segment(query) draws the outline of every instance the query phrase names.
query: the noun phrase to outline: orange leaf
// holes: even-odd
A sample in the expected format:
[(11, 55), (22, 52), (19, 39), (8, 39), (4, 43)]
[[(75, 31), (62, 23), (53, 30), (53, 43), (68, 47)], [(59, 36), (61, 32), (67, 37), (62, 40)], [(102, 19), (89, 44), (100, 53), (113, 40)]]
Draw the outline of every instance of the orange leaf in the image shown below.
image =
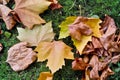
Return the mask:
[(64, 59), (74, 59), (73, 54), (71, 51), (72, 48), (68, 46), (64, 43), (61, 41), (54, 41), (52, 42), (40, 42), (35, 50), (36, 51), (38, 52), (37, 57), (38, 55), (38, 61), (40, 61), (41, 62), (46, 60), (47, 58), (48, 60), (47, 65), (52, 72), (53, 73), (54, 73), (58, 70), (60, 69), (58, 68), (62, 68), (62, 65), (65, 65)]

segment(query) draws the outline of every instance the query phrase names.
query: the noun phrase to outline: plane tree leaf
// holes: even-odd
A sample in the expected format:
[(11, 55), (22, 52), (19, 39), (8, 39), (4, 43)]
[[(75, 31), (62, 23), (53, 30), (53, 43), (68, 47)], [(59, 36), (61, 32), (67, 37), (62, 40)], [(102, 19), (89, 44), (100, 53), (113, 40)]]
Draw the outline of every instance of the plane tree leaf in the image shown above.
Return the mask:
[[(5, 22), (7, 26), (7, 30), (8, 28), (9, 30), (13, 28), (15, 24), (6, 22), (6, 19), (5, 18), (8, 18), (12, 16), (12, 19), (10, 20), (14, 19), (19, 22), (22, 22), (27, 28), (31, 29), (35, 26), (33, 25), (45, 23), (45, 19), (44, 21), (39, 15), (40, 14), (44, 12), (44, 11), (48, 9), (48, 7), (51, 3), (50, 1), (44, 0), (33, 0), (35, 1), (31, 0), (15, 0), (15, 8), (12, 10), (7, 7), (7, 8), (2, 6), (1, 7), (0, 6), (0, 10), (1, 8), (2, 7), (3, 11), (2, 9), (1, 11), (3, 14), (2, 13), (3, 19)], [(5, 17), (4, 17), (4, 13), (7, 12), (5, 15)]]
[(98, 18), (93, 18), (79, 17), (72, 16), (67, 18), (66, 19), (66, 20), (62, 22), (59, 26), (61, 28), (60, 33), (59, 39), (64, 38), (68, 36), (71, 36), (74, 44), (81, 55), (83, 51), (83, 50), (87, 44), (89, 40), (90, 42), (91, 40), (91, 36), (100, 37), (101, 37), (100, 29), (100, 25), (99, 25), (101, 22), (102, 21)]
[(64, 59), (74, 59), (73, 54), (71, 51), (72, 48), (68, 46), (64, 43), (61, 41), (55, 41), (51, 42), (40, 42), (38, 46), (36, 47), (38, 48), (34, 48), (36, 49), (34, 50), (38, 52), (37, 56), (38, 58), (38, 62), (42, 62), (46, 60), (47, 59), (48, 60), (47, 65), (48, 66), (52, 73), (54, 73), (61, 68), (62, 68), (62, 65), (65, 65)]
[(51, 41), (54, 39), (55, 33), (53, 31), (52, 26), (52, 22), (49, 22), (44, 25), (37, 25), (31, 30), (27, 28), (23, 29), (25, 28), (17, 28), (18, 32), (19, 35), (17, 37), (20, 41), (24, 41), (29, 43), (29, 46), (37, 46), (39, 42), (46, 41), (50, 42)]

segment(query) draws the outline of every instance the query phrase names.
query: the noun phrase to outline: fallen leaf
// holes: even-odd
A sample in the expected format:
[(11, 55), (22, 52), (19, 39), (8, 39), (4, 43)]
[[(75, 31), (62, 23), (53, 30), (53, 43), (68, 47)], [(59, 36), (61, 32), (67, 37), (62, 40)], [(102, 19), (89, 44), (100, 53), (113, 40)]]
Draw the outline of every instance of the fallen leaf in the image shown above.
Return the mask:
[(89, 40), (90, 42), (91, 40), (91, 36), (87, 36), (83, 35), (81, 36), (81, 40), (79, 41), (75, 39), (72, 39), (75, 46), (79, 52), (81, 56), (83, 53), (83, 51)]
[(77, 19), (71, 24), (69, 26), (70, 35), (72, 38), (80, 41), (81, 39), (81, 35), (87, 35), (88, 36), (92, 34), (92, 29), (91, 31), (90, 26), (84, 23), (83, 23), (82, 19), (84, 19), (84, 17), (77, 17)]
[(71, 17), (67, 17), (65, 21), (64, 21), (59, 25), (60, 29), (59, 39), (65, 38), (69, 36), (70, 34), (69, 29), (69, 25), (72, 24), (77, 17), (75, 16), (69, 16)]
[(103, 48), (102, 43), (101, 45), (100, 39), (93, 36), (92, 39), (92, 43), (95, 49), (96, 48)]
[[(10, 14), (12, 15), (12, 19), (10, 20), (12, 22), (11, 20), (13, 19), (15, 19), (19, 22), (21, 22), (27, 27), (30, 29), (32, 29), (34, 25), (45, 23), (45, 20), (44, 20), (38, 15), (42, 13), (47, 9), (48, 9), (48, 6), (52, 3), (46, 0), (33, 0), (35, 1), (31, 0), (15, 0), (15, 8), (12, 10), (7, 7), (7, 9), (5, 8), (4, 7), (2, 8), (7, 10), (1, 10), (2, 14), (3, 13), (7, 12), (7, 14), (6, 13), (5, 15), (8, 19), (10, 16), (11, 15), (7, 15)], [(9, 28), (7, 29), (11, 29), (11, 26), (8, 25), (14, 25), (12, 27), (15, 25), (11, 23), (6, 23), (7, 27)], [(3, 17), (3, 20), (6, 22), (5, 18), (4, 20), (5, 17)], [(1, 16), (4, 16), (4, 13), (3, 15)]]
[(21, 41), (24, 41), (29, 43), (29, 46), (37, 46), (39, 42), (45, 41), (49, 41), (49, 42), (53, 40), (55, 35), (55, 33), (53, 31), (52, 26), (52, 22), (49, 22), (44, 25), (39, 25), (35, 26), (32, 30), (25, 28), (26, 29), (22, 28), (17, 28), (19, 36), (18, 34), (17, 38)]
[(53, 75), (49, 72), (41, 72), (39, 76), (38, 80), (52, 80), (53, 79)]
[(83, 48), (83, 52), (81, 53), (85, 54), (89, 54), (94, 52), (95, 50), (93, 45), (92, 42), (88, 42), (84, 49)]
[(114, 21), (111, 17), (107, 16), (106, 15), (104, 22), (102, 24), (102, 28), (100, 29), (104, 32), (101, 33), (104, 33), (100, 39), (101, 42), (105, 49), (107, 50), (111, 47), (111, 43), (114, 41), (114, 37), (116, 30), (115, 22)]
[(52, 2), (52, 5), (51, 3), (50, 7), (52, 10), (63, 8), (62, 7), (58, 2), (57, 0), (48, 0)]
[(28, 44), (27, 46), (27, 42), (21, 42), (17, 44), (16, 44), (9, 49), (8, 52), (8, 56), (6, 62), (10, 64), (10, 65), (14, 71), (20, 71), (25, 69), (32, 63), (36, 60), (36, 54), (31, 48), (27, 48)]
[(75, 70), (85, 70), (88, 65), (89, 64), (86, 64), (82, 58), (76, 58), (72, 63), (72, 69)]
[(0, 3), (0, 10), (2, 17), (6, 24), (7, 29), (10, 30), (13, 28), (16, 23), (16, 22), (13, 17), (8, 14), (12, 11), (12, 10), (5, 6), (6, 5), (1, 5)]
[(30, 29), (32, 29), (35, 24), (39, 24), (44, 23), (46, 22), (41, 18), (39, 16), (40, 13), (43, 13), (47, 8), (48, 10), (48, 6), (52, 3), (46, 0), (33, 0), (35, 1), (31, 0), (15, 0), (15, 3), (16, 5), (14, 9), (15, 13), (17, 13), (18, 16), (21, 22)]
[(110, 62), (115, 64), (120, 61), (120, 54), (119, 54), (115, 56), (113, 56), (110, 60)]
[(73, 54), (71, 51), (72, 48), (68, 46), (64, 43), (61, 41), (55, 41), (51, 42), (40, 42), (38, 46), (36, 47), (38, 48), (34, 48), (36, 49), (34, 50), (38, 52), (37, 57), (38, 55), (38, 62), (41, 62), (46, 60), (47, 58), (48, 60), (47, 65), (51, 71), (53, 73), (54, 73), (58, 70), (60, 69), (58, 68), (62, 68), (62, 65), (65, 65), (64, 59), (74, 59)]
[(113, 75), (115, 73), (108, 67), (105, 69), (104, 69), (100, 77), (100, 80), (106, 80), (108, 76)]

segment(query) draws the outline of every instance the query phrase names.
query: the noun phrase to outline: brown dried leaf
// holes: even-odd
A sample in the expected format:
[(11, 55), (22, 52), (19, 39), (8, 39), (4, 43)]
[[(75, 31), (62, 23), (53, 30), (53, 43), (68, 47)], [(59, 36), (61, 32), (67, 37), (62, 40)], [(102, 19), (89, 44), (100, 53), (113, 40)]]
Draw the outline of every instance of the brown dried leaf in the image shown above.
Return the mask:
[(86, 64), (82, 58), (76, 58), (72, 63), (72, 69), (75, 70), (85, 70), (88, 65), (89, 64)]
[(36, 60), (36, 54), (31, 48), (27, 48), (27, 42), (21, 42), (17, 44), (16, 44), (9, 49), (8, 52), (8, 56), (6, 62), (10, 64), (10, 65), (14, 71), (20, 71), (25, 69), (32, 63)]
[(96, 48), (102, 48), (103, 47), (99, 39), (100, 38), (92, 37), (92, 43), (95, 49)]
[(77, 17), (77, 18), (74, 22), (73, 24), (69, 25), (69, 29), (71, 37), (77, 40), (81, 40), (81, 35), (84, 34), (82, 35), (87, 35), (88, 36), (92, 34), (92, 30), (90, 29), (89, 25), (85, 24), (84, 21), (86, 18), (82, 17)]
[(100, 39), (101, 42), (105, 49), (108, 50), (111, 46), (111, 42), (114, 41), (114, 37), (116, 30), (115, 22), (114, 21), (111, 17), (107, 16), (106, 17), (103, 23), (102, 24), (102, 28), (101, 29), (103, 34), (101, 38)]
[(7, 29), (10, 30), (13, 28), (16, 23), (16, 22), (13, 17), (9, 14), (12, 10), (7, 7), (4, 5), (0, 5), (0, 9), (2, 17), (6, 24)]
[(93, 52), (94, 52), (94, 48), (92, 42), (88, 42), (83, 51), (83, 54), (89, 54)]
[(106, 80), (106, 79), (109, 75), (113, 75), (115, 73), (108, 67), (105, 69), (104, 69), (100, 77), (100, 80)]
[(120, 61), (120, 53), (119, 55), (113, 56), (110, 61), (112, 62), (110, 63), (114, 63), (114, 64)]

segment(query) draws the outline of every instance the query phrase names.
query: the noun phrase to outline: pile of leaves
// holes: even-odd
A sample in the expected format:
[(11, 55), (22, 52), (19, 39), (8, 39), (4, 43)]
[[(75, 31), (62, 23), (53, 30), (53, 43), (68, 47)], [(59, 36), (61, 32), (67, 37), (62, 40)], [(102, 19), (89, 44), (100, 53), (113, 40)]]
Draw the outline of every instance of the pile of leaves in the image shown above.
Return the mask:
[[(36, 61), (37, 60), (38, 62), (42, 62), (47, 60), (47, 65), (45, 66), (49, 67), (50, 71), (51, 72), (41, 72), (39, 77), (38, 80), (52, 80), (53, 78), (53, 74), (60, 69), (62, 69), (63, 64), (65, 67), (65, 63), (64, 59), (69, 59), (74, 60), (72, 63), (72, 69), (75, 70), (81, 70), (84, 72), (83, 75), (82, 80), (88, 80), (93, 79), (100, 80), (104, 80), (110, 75), (114, 74), (114, 72), (109, 68), (109, 64), (113, 63), (114, 64), (120, 61), (120, 35), (119, 30), (115, 25), (115, 24), (114, 20), (110, 17), (106, 15), (104, 20), (102, 20), (98, 18), (91, 18), (79, 16), (73, 16), (67, 17), (65, 21), (62, 22), (59, 26), (60, 29), (59, 40), (57, 41), (54, 40), (55, 34), (53, 31), (52, 25), (52, 21), (45, 23), (47, 22), (38, 15), (42, 13), (50, 7), (53, 10), (58, 9), (63, 7), (57, 2), (59, 1), (55, 0), (15, 0), (15, 5), (14, 9), (11, 9), (5, 5), (10, 1), (8, 0), (1, 0), (0, 3), (0, 10), (0, 14), (2, 18), (6, 24), (7, 29), (9, 30), (13, 29), (13, 28), (17, 22), (22, 23), (22, 27), (17, 27), (18, 34), (17, 38), (21, 41), (20, 42), (12, 46), (8, 51), (8, 56), (6, 62), (10, 64), (11, 68), (15, 71), (20, 71), (24, 70), (29, 67), (29, 65)], [(67, 37), (70, 36), (74, 46), (76, 47), (76, 53), (72, 52), (73, 48), (65, 44), (62, 40), (62, 39)], [(3, 49), (2, 44), (0, 44), (0, 51)], [(77, 53), (80, 57), (74, 57)]]

